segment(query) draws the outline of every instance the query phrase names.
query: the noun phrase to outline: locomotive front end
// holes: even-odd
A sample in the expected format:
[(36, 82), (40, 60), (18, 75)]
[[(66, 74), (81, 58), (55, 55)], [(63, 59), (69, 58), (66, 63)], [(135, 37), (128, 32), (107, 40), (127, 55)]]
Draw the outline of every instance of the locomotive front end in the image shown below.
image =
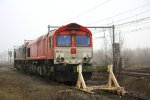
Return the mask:
[(72, 25), (72, 23), (70, 27), (68, 24), (67, 28), (68, 27), (70, 28), (68, 28), (64, 31), (59, 32), (56, 36), (56, 48), (54, 50), (55, 55), (54, 58), (54, 64), (73, 64), (77, 65), (81, 63), (84, 64), (89, 65), (87, 64), (91, 65), (92, 63), (93, 50), (92, 45), (92, 35), (90, 31), (88, 30), (84, 30), (87, 28), (84, 28), (76, 24)]
[[(64, 74), (69, 74), (65, 76), (71, 79), (69, 80), (77, 80), (77, 74), (76, 69), (79, 64), (82, 64), (83, 66), (83, 70), (84, 68), (86, 69), (92, 65), (93, 52), (92, 43), (92, 35), (90, 31), (86, 28), (77, 24), (73, 23), (70, 24), (66, 26), (62, 28), (64, 29), (58, 29), (56, 36), (55, 34), (56, 45), (55, 43), (56, 47), (54, 49), (54, 63), (56, 67), (55, 67), (58, 72), (64, 72)], [(85, 79), (86, 80), (91, 78), (92, 72), (90, 71), (83, 71), (83, 75)], [(59, 80), (60, 78), (62, 76), (59, 76)], [(74, 77), (71, 77), (72, 76)]]

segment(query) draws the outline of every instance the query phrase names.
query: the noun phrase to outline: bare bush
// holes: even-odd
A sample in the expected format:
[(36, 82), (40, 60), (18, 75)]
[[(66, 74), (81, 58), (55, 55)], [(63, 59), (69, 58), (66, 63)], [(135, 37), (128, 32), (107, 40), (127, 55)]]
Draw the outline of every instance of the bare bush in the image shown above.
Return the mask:
[(150, 57), (150, 48), (137, 48), (135, 49), (127, 49), (123, 50), (122, 55), (123, 59), (124, 57), (125, 62), (125, 66), (128, 67), (134, 67), (132, 68), (137, 67), (142, 67), (140, 68), (145, 67), (149, 67), (150, 65), (150, 59), (149, 61)]

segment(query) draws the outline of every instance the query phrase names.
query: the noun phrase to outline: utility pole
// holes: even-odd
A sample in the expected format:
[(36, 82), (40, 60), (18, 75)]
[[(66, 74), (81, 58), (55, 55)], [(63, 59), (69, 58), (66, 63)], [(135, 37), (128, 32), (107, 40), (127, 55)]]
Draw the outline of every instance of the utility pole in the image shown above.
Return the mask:
[(113, 34), (113, 41), (112, 45), (113, 53), (113, 70), (115, 74), (116, 68), (116, 62), (115, 55), (116, 57), (115, 50), (115, 26), (113, 24), (112, 28)]
[(48, 25), (48, 32), (50, 32), (50, 25)]
[(10, 58), (9, 55), (9, 48), (8, 50), (8, 63), (10, 59), (9, 58)]
[(1, 53), (0, 55), (0, 65), (2, 61), (1, 57)]
[(11, 59), (13, 51), (12, 49), (8, 49), (8, 63), (10, 61), (11, 64)]
[(4, 64), (5, 62), (5, 50), (4, 52)]

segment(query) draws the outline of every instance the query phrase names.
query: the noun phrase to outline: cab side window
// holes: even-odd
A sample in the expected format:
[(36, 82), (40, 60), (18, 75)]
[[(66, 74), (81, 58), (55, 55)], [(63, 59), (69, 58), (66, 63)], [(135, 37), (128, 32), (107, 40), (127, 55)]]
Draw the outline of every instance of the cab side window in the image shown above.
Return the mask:
[(27, 48), (27, 57), (30, 57), (30, 48)]
[(16, 58), (16, 51), (14, 51), (14, 58)]
[(54, 47), (53, 46), (53, 38), (51, 36), (49, 40), (50, 42), (50, 48)]

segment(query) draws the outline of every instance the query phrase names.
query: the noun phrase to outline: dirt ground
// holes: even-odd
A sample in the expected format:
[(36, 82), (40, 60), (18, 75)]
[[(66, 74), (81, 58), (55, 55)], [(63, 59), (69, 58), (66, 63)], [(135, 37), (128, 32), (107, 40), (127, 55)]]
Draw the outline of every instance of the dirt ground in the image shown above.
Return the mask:
[(11, 66), (5, 66), (1, 65), (0, 68), (0, 100), (89, 100), (93, 99), (98, 100), (96, 99), (107, 100), (105, 99), (110, 100), (107, 97), (99, 95), (93, 95), (86, 93), (81, 92), (70, 88), (70, 86), (62, 85), (57, 83), (51, 82), (46, 81), (45, 77), (44, 79), (40, 77), (32, 75), (22, 74), (24, 73), (19, 72), (15, 69), (10, 67)]
[(145, 77), (141, 76), (137, 77), (131, 76), (122, 76), (120, 80), (119, 81), (119, 77), (118, 79), (119, 83), (123, 86), (124, 86), (126, 90), (135, 96), (137, 96), (146, 100), (150, 100), (150, 77)]
[[(26, 74), (18, 71), (14, 68), (11, 66), (5, 65), (0, 65), (0, 100), (128, 100), (126, 99), (133, 100), (139, 100), (137, 99), (126, 97), (122, 97), (118, 95), (107, 92), (104, 92), (100, 91), (99, 94), (90, 94), (79, 91), (74, 89), (69, 86), (64, 85), (49, 81), (46, 79), (38, 76)], [(135, 89), (129, 85), (121, 84), (124, 85), (126, 86), (124, 87), (129, 87)], [(125, 79), (124, 81), (126, 81)], [(141, 84), (140, 82), (139, 84)]]

